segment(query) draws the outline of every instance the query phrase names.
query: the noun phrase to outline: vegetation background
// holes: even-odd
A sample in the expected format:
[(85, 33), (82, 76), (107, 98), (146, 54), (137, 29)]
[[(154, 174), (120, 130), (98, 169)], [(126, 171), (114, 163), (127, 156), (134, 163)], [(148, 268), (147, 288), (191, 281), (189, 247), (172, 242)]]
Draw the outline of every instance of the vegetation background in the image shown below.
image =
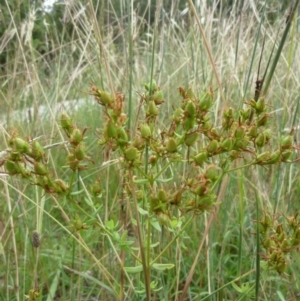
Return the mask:
[[(66, 111), (80, 128), (89, 127), (85, 140), (88, 152), (96, 163), (81, 173), (84, 185), (78, 180), (79, 202), (86, 210), (90, 209), (88, 188), (101, 178), (101, 196), (93, 200), (93, 207), (104, 228), (108, 229), (113, 236), (108, 236), (99, 228), (93, 226), (80, 230), (80, 238), (74, 234), (74, 222), (78, 221), (78, 208), (64, 200), (45, 194), (43, 190), (19, 177), (9, 177), (1, 169), (0, 218), (0, 300), (34, 300), (33, 291), (38, 280), (40, 294), (35, 298), (44, 300), (143, 300), (143, 286), (135, 274), (128, 276), (122, 297), (116, 297), (121, 275), (118, 255), (122, 250), (119, 237), (121, 226), (120, 184), (118, 180), (120, 166), (116, 164), (104, 165), (106, 154), (99, 148), (96, 128), (104, 127), (105, 117), (99, 106), (90, 95), (91, 82), (105, 90), (123, 93), (127, 110), (132, 110), (132, 117), (137, 113), (145, 84), (153, 77), (164, 92), (164, 102), (159, 125), (162, 130), (180, 101), (178, 86), (190, 87), (199, 94), (211, 86), (215, 93), (215, 102), (211, 112), (217, 126), (224, 111), (229, 107), (239, 109), (254, 96), (256, 80), (262, 78), (273, 49), (277, 49), (289, 14), (290, 2), (277, 0), (261, 1), (193, 1), (206, 38), (222, 88), (218, 87), (211, 63), (193, 13), (187, 1), (148, 0), (140, 1), (91, 0), (87, 1), (57, 1), (49, 11), (41, 1), (2, 0), (0, 6), (0, 89), (1, 150), (7, 150), (9, 137), (15, 132), (27, 139), (38, 138), (45, 147), (52, 173), (69, 179), (68, 170), (60, 168), (66, 164), (63, 132), (59, 125), (60, 114)], [(250, 273), (256, 266), (257, 242), (256, 238), (257, 202), (262, 216), (267, 212), (277, 224), (284, 223), (287, 217), (295, 216), (299, 209), (299, 169), (297, 163), (239, 170), (230, 174), (220, 207), (208, 234), (185, 300), (204, 300), (208, 295), (211, 300), (296, 300), (299, 298), (299, 252), (295, 249), (288, 257), (288, 269), (282, 274), (266, 269), (260, 273), (259, 294), (255, 294), (256, 273)], [(275, 140), (294, 129), (294, 144), (298, 145), (300, 60), (299, 49), (299, 17), (297, 12), (277, 65), (271, 85), (265, 98), (272, 115), (271, 129), (278, 133)], [(162, 263), (173, 263), (176, 269), (155, 272), (153, 280), (159, 290), (152, 295), (153, 300), (178, 300), (195, 257), (209, 217), (209, 212), (196, 217), (178, 240), (162, 258)], [(173, 234), (163, 230), (152, 235), (154, 240), (166, 247)], [(35, 229), (40, 233), (41, 244), (37, 250), (32, 247), (32, 233)], [(105, 270), (115, 277), (113, 284), (106, 282)], [(126, 266), (134, 265), (133, 260), (126, 257)], [(135, 235), (131, 234), (134, 247), (138, 245)], [(90, 219), (81, 217), (88, 226)], [(182, 166), (173, 172), (180, 174)], [(1, 151), (1, 161), (6, 154)]]

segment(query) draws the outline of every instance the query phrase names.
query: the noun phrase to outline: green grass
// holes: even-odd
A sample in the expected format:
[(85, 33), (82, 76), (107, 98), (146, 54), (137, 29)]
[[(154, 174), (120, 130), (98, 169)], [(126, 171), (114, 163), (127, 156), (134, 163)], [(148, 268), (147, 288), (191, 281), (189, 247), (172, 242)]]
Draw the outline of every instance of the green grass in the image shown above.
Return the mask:
[[(150, 141), (145, 147), (139, 171), (124, 166), (119, 159), (124, 157), (123, 151), (113, 152), (98, 143), (108, 118), (104, 107), (90, 101), (91, 81), (101, 90), (125, 94), (125, 111), (129, 117), (129, 131), (134, 139), (140, 132), (136, 125), (142, 123), (148, 106), (141, 103), (145, 83), (149, 83), (152, 77), (164, 93), (164, 102), (159, 108), (159, 116), (153, 131), (156, 138), (163, 136), (169, 128), (174, 111), (182, 101), (177, 88), (190, 86), (197, 96), (211, 88), (214, 92), (214, 103), (208, 114), (212, 118), (214, 127), (219, 130), (222, 125), (222, 117), (227, 108), (241, 109), (254, 95), (261, 52), (260, 75), (262, 79), (275, 42), (275, 47), (266, 81), (265, 100), (271, 117), (267, 126), (272, 132), (272, 143), (266, 149), (277, 149), (281, 137), (290, 133), (283, 130), (298, 125), (299, 70), (298, 14), (294, 18), (289, 32), (284, 40), (285, 22), (288, 12), (280, 13), (280, 5), (275, 1), (265, 8), (256, 1), (253, 6), (246, 2), (240, 12), (240, 1), (233, 1), (233, 14), (226, 13), (226, 2), (223, 13), (208, 1), (195, 9), (199, 23), (191, 9), (184, 15), (178, 10), (163, 11), (159, 5), (156, 10), (154, 22), (150, 27), (147, 13), (139, 18), (129, 10), (127, 0), (120, 17), (113, 11), (114, 2), (107, 2), (111, 12), (109, 23), (106, 17), (98, 19), (96, 8), (90, 7), (83, 11), (80, 5), (71, 5), (66, 11), (75, 30), (71, 42), (63, 43), (63, 33), (57, 31), (57, 43), (51, 53), (51, 60), (44, 64), (46, 55), (42, 56), (22, 40), (13, 40), (20, 50), (1, 72), (0, 109), (9, 121), (5, 128), (1, 126), (1, 151), (8, 149), (9, 140), (15, 135), (28, 141), (36, 136), (45, 149), (47, 167), (52, 179), (61, 178), (70, 185), (71, 194), (46, 193), (44, 189), (19, 176), (8, 176), (1, 166), (0, 241), (0, 300), (24, 300), (30, 290), (39, 289), (39, 300), (151, 300), (185, 300), (296, 300), (299, 292), (299, 255), (297, 249), (290, 250), (285, 272), (281, 274), (265, 268), (264, 249), (257, 235), (257, 220), (262, 221), (267, 213), (272, 217), (275, 229), (282, 222), (288, 234), (287, 218), (299, 213), (299, 180), (298, 163), (259, 166), (255, 165), (240, 169), (244, 162), (242, 158), (235, 160), (229, 173), (216, 184), (217, 205), (200, 214), (186, 213), (173, 206), (168, 214), (183, 223), (173, 228), (160, 225), (161, 231), (157, 231), (160, 212), (151, 211), (148, 206), (151, 190), (167, 189), (170, 193), (180, 188), (184, 180), (191, 175), (196, 178), (206, 167), (196, 169), (185, 160), (176, 161), (170, 156), (152, 168), (145, 163), (153, 153)], [(67, 112), (79, 129), (87, 128), (83, 142), (91, 159), (86, 170), (74, 173), (68, 166), (67, 155), (74, 150), (60, 124), (60, 112), (52, 110), (68, 99), (87, 98), (87, 105)], [(172, 181), (150, 185), (139, 184), (143, 173), (148, 174), (159, 172), (167, 162), (172, 162), (161, 176)], [(21, 122), (9, 118), (15, 109), (34, 107), (31, 122)], [(207, 145), (208, 139), (202, 138), (189, 150), (182, 146), (181, 158), (188, 158)], [(31, 242), (34, 229), (40, 233), (41, 245), (34, 249)], [(170, 264), (169, 269), (161, 270), (149, 267), (150, 262), (157, 258), (156, 264)], [(92, 194), (91, 187), (97, 179), (100, 183), (101, 193), (97, 196)], [(48, 107), (48, 114), (40, 117), (37, 108), (42, 105)], [(123, 266), (138, 269), (142, 265), (145, 272), (129, 273)], [(212, 163), (218, 165), (225, 158), (221, 155), (212, 157)], [(293, 144), (298, 145), (299, 129), (293, 132)], [(124, 242), (119, 238), (128, 229), (128, 235)], [(124, 23), (128, 16), (131, 28)], [(151, 218), (138, 208), (146, 209)], [(214, 62), (215, 70), (210, 62), (209, 54)], [(129, 180), (132, 172), (135, 176), (134, 181)], [(3, 154), (0, 160), (6, 160), (8, 156)], [(76, 48), (76, 56), (69, 55)], [(252, 154), (245, 154), (246, 161)], [(278, 46), (284, 42), (282, 50)]]

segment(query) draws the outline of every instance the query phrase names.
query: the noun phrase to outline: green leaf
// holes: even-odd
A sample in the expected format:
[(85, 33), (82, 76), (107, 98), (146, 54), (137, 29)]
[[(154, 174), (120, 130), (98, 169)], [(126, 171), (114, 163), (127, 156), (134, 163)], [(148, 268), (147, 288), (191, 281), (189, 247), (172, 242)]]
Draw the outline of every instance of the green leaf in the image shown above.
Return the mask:
[(134, 183), (139, 184), (148, 184), (149, 182), (149, 180), (147, 179), (137, 179), (133, 180)]
[(76, 196), (84, 192), (83, 188), (82, 190), (72, 192), (70, 195), (75, 196)]
[(161, 264), (155, 263), (151, 266), (156, 270), (161, 271), (163, 271), (167, 269), (172, 269), (174, 266), (174, 264)]
[(124, 270), (128, 273), (141, 273), (139, 272), (143, 271), (143, 266), (141, 265), (139, 265), (135, 267), (124, 267)]
[(151, 224), (157, 231), (161, 232), (162, 230), (161, 231), (161, 226), (157, 219), (151, 219)]

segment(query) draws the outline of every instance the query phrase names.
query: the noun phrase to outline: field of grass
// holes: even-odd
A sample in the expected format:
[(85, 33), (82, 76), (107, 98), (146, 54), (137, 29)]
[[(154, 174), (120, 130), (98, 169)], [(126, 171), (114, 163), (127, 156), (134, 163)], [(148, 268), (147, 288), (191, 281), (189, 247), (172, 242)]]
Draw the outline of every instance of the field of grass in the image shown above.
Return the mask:
[[(31, 40), (21, 35), (21, 28), (15, 28), (17, 46), (16, 57), (0, 70), (0, 128), (1, 132), (0, 149), (0, 300), (86, 300), (185, 300), (298, 300), (300, 296), (300, 241), (299, 138), (300, 51), (298, 1), (292, 1), (288, 9), (283, 12), (279, 1), (231, 1), (231, 7), (223, 1), (201, 1), (200, 7), (187, 0), (186, 9), (180, 9), (174, 4), (165, 11), (163, 1), (158, 1), (156, 6), (149, 0), (148, 4), (155, 7), (153, 15), (137, 14), (133, 1), (121, 2), (122, 8), (117, 15), (112, 2), (106, 0), (102, 20), (92, 5), (71, 4), (65, 7), (65, 15), (75, 28), (73, 40), (67, 43), (62, 42), (49, 53), (41, 55), (34, 50)], [(58, 41), (64, 41), (63, 32), (57, 32)], [(262, 88), (258, 85), (263, 78)]]

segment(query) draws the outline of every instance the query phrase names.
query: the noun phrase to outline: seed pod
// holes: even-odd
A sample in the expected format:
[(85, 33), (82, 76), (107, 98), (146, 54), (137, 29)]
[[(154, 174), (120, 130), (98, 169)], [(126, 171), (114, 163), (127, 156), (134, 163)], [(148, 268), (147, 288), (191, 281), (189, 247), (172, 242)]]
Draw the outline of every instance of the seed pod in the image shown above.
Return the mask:
[(157, 214), (157, 218), (159, 222), (162, 225), (166, 225), (164, 226), (168, 225), (169, 221), (170, 223), (170, 219), (169, 217), (166, 213), (162, 212), (160, 212)]
[(269, 116), (268, 114), (264, 114), (258, 118), (256, 122), (256, 124), (258, 127), (263, 126), (265, 126), (266, 125), (268, 120), (269, 120)]
[(61, 127), (69, 133), (72, 128), (72, 119), (66, 114), (64, 113), (61, 115), (60, 122)]
[(8, 160), (6, 160), (5, 163), (5, 168), (8, 174), (10, 175), (14, 175), (19, 173), (20, 171), (20, 170), (18, 166), (15, 162)]
[(272, 153), (271, 154), (269, 159), (266, 163), (265, 161), (265, 164), (274, 164), (280, 161), (280, 158), (281, 154), (280, 150), (278, 150)]
[(249, 137), (252, 138), (256, 138), (258, 134), (257, 127), (255, 126), (253, 126), (249, 128), (248, 133)]
[(246, 135), (244, 138), (236, 140), (234, 144), (234, 148), (237, 149), (246, 149), (249, 143), (249, 139)]
[(83, 139), (83, 135), (81, 130), (77, 128), (75, 128), (72, 133), (70, 139), (70, 143), (74, 145), (78, 145)]
[(32, 234), (32, 243), (34, 248), (38, 248), (40, 245), (40, 236), (38, 231), (36, 230), (34, 230)]
[(251, 109), (250, 108), (248, 108), (244, 110), (241, 110), (239, 113), (243, 121), (247, 120), (249, 118), (251, 111)]
[(234, 137), (237, 139), (242, 139), (245, 135), (245, 131), (243, 127), (238, 127), (235, 131), (234, 133)]
[(183, 121), (183, 125), (182, 123), (184, 129), (187, 131), (191, 130), (194, 127), (196, 119), (193, 117), (185, 117)]
[(57, 185), (61, 190), (61, 192), (65, 192), (69, 190), (69, 185), (64, 182), (63, 180), (59, 179), (55, 179), (53, 183)]
[(170, 204), (173, 205), (179, 205), (181, 203), (182, 197), (182, 192), (181, 190), (176, 192), (171, 196)]
[(149, 101), (148, 110), (147, 109), (147, 114), (151, 116), (157, 116), (158, 114), (158, 109), (154, 101)]
[(191, 146), (195, 143), (199, 135), (197, 132), (191, 132), (193, 133), (189, 133), (185, 134), (184, 142), (186, 146), (190, 147)]
[(184, 113), (186, 117), (195, 117), (196, 115), (196, 107), (193, 101), (189, 100), (191, 101), (188, 101), (185, 108), (185, 112)]
[(265, 111), (266, 105), (265, 106), (265, 101), (264, 97), (260, 97), (257, 102), (256, 105), (256, 113), (259, 114), (260, 114)]
[(230, 151), (231, 150), (233, 146), (233, 142), (232, 138), (227, 138), (221, 142), (221, 148), (227, 151)]
[(35, 142), (34, 140), (32, 144), (31, 147), (32, 145), (30, 156), (36, 160), (41, 160), (45, 155), (44, 149), (43, 148), (37, 140), (35, 140)]
[(215, 153), (218, 149), (218, 147), (219, 145), (217, 140), (214, 140), (210, 141), (210, 142), (207, 147), (207, 151), (210, 155), (211, 154)]
[(126, 145), (127, 145), (128, 141), (128, 136), (124, 128), (118, 128), (117, 131), (117, 142), (120, 147), (122, 147)]
[(140, 127), (140, 129), (141, 137), (145, 139), (149, 139), (151, 136), (151, 130), (148, 124), (142, 124)]
[(27, 142), (22, 139), (18, 137), (14, 139), (14, 148), (21, 153), (24, 153), (29, 154), (30, 152), (30, 148), (28, 142)]
[(179, 124), (181, 122), (183, 115), (184, 112), (180, 107), (176, 109), (173, 114), (173, 119), (176, 124)]
[(293, 151), (291, 150), (284, 150), (281, 154), (281, 159), (284, 163), (285, 162), (290, 159), (293, 153)]
[(48, 172), (47, 168), (43, 163), (36, 161), (34, 164), (34, 170), (37, 175), (46, 175)]
[(208, 153), (204, 151), (203, 151), (199, 153), (193, 158), (195, 163), (199, 166), (203, 166), (204, 162), (206, 161), (208, 157)]
[(205, 177), (209, 180), (214, 181), (219, 177), (220, 171), (220, 170), (216, 165), (213, 164), (209, 165), (206, 169), (205, 173)]
[(96, 180), (91, 186), (91, 191), (94, 196), (96, 196), (100, 195), (102, 191), (101, 184), (99, 180)]
[(112, 107), (113, 102), (114, 104), (114, 99), (108, 92), (99, 90), (98, 92), (98, 96), (99, 102), (100, 104), (105, 106)]
[(134, 147), (132, 146), (127, 149), (125, 151), (124, 156), (125, 154), (125, 159), (128, 161), (133, 161), (137, 158), (138, 154), (138, 150)]
[(175, 139), (171, 137), (172, 138), (169, 138), (166, 144), (166, 148), (167, 152), (172, 153), (176, 152), (177, 150), (177, 144)]
[(156, 105), (159, 105), (163, 103), (164, 101), (163, 96), (163, 92), (160, 90), (158, 90), (154, 93), (153, 98), (153, 99)]
[(108, 139), (113, 138), (115, 138), (117, 135), (117, 128), (113, 121), (111, 120), (109, 120), (106, 126), (106, 134)]
[(204, 196), (208, 191), (208, 187), (207, 184), (203, 183), (201, 183), (197, 185), (193, 191), (196, 195), (200, 196)]
[(158, 200), (162, 202), (162, 203), (166, 203), (168, 200), (168, 195), (166, 191), (162, 189), (160, 189), (157, 194), (157, 196)]
[(291, 135), (287, 135), (289, 136), (282, 137), (280, 140), (280, 145), (281, 149), (285, 150), (286, 149), (290, 149), (292, 147), (293, 139)]
[(256, 146), (258, 147), (262, 147), (264, 146), (269, 142), (270, 138), (270, 130), (265, 130), (265, 131), (259, 134), (255, 140)]
[(155, 155), (151, 155), (149, 158), (149, 165), (150, 163), (153, 167), (155, 165), (158, 159), (159, 158)]
[(84, 145), (80, 144), (79, 145), (78, 144), (74, 150), (74, 152), (75, 158), (79, 160), (80, 161), (85, 159), (86, 157), (85, 149)]
[(280, 274), (284, 273), (286, 271), (287, 265), (286, 261), (283, 259), (283, 260), (278, 262), (276, 265), (276, 271)]
[(269, 151), (267, 151), (262, 153), (258, 155), (257, 156), (255, 162), (255, 163), (260, 164), (264, 164), (264, 162), (266, 162), (270, 159), (270, 155), (271, 155)]
[(212, 93), (205, 93), (200, 96), (199, 106), (200, 110), (204, 111), (208, 111), (211, 108), (212, 104)]

